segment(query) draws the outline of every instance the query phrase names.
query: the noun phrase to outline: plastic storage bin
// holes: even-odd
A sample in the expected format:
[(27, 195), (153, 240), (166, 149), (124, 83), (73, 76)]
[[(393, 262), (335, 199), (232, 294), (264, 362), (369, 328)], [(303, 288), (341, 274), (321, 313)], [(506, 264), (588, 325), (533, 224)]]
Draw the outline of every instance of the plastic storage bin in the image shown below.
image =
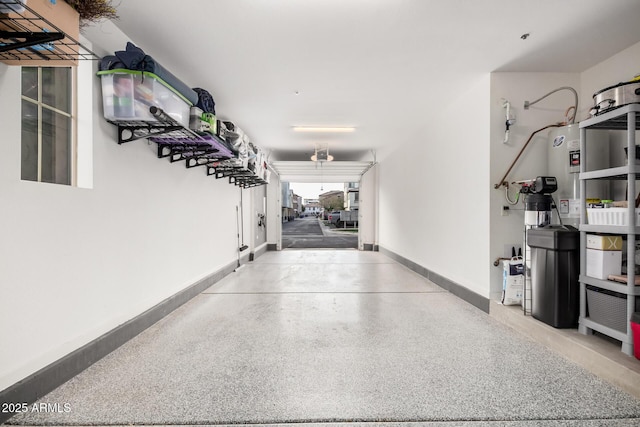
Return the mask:
[[(588, 224), (595, 225), (628, 225), (628, 208), (589, 208), (587, 211), (587, 218)], [(636, 225), (640, 225), (640, 209), (635, 209), (635, 217)]]
[(189, 118), (191, 103), (181, 95), (175, 91), (158, 77), (152, 73), (121, 69), (116, 69), (97, 72), (101, 78), (104, 115), (105, 119), (115, 121), (152, 121), (156, 120), (149, 111), (150, 106), (155, 106), (159, 108), (186, 128), (189, 124)]
[(579, 231), (574, 227), (568, 226), (549, 225), (527, 230), (527, 243), (531, 250), (531, 270), (532, 316), (545, 323), (556, 328), (574, 328), (578, 326), (579, 308), (579, 286), (578, 282), (580, 265), (579, 250)]
[[(627, 331), (627, 296), (623, 294), (586, 285), (588, 317), (592, 320), (603, 325), (624, 333)], [(635, 297), (635, 311), (640, 310), (640, 297)]]

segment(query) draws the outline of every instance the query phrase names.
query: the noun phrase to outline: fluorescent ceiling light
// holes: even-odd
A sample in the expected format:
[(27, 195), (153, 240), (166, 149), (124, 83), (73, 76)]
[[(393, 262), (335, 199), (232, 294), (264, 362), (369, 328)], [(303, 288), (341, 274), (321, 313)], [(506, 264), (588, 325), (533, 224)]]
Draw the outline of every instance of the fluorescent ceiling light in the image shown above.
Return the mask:
[(352, 132), (356, 129), (353, 127), (322, 127), (300, 126), (293, 126), (293, 130), (297, 132), (320, 132), (337, 133), (341, 133)]

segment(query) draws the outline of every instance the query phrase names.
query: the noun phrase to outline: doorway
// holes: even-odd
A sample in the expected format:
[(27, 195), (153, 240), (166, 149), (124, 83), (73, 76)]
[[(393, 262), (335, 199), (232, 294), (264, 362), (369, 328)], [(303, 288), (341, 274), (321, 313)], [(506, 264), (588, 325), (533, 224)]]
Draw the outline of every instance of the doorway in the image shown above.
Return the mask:
[(283, 182), (282, 187), (283, 204), (282, 211), (282, 249), (315, 249), (320, 248), (343, 249), (358, 249), (358, 212), (359, 192), (358, 183), (330, 183), (332, 184)]

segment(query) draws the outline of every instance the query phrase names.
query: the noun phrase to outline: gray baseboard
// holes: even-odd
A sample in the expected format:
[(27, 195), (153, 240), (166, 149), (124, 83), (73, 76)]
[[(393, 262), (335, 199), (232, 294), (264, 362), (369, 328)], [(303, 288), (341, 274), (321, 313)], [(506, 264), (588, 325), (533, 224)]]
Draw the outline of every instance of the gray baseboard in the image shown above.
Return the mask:
[(428, 269), (393, 252), (382, 247), (379, 247), (379, 251), (424, 277), (446, 290), (483, 311), (489, 314), (490, 300), (472, 291), (467, 288), (448, 279)]
[(264, 243), (253, 250), (250, 254), (250, 261), (253, 261), (268, 251), (268, 244)]
[(252, 253), (248, 252), (242, 252), (241, 251), (240, 256), (239, 260), (241, 266), (242, 265), (249, 263), (251, 260), (252, 262)]
[(267, 246), (267, 251), (276, 251), (278, 250), (277, 245), (276, 243), (268, 243)]
[[(32, 403), (70, 379), (145, 330), (194, 297), (201, 293), (209, 287), (234, 271), (238, 262), (233, 262), (167, 299), (125, 323), (115, 328), (89, 343), (45, 367), (15, 384), (0, 392), (0, 403)], [(0, 424), (10, 418), (14, 414), (0, 412)]]
[(363, 250), (366, 251), (379, 251), (379, 246), (375, 244), (365, 243), (363, 245)]

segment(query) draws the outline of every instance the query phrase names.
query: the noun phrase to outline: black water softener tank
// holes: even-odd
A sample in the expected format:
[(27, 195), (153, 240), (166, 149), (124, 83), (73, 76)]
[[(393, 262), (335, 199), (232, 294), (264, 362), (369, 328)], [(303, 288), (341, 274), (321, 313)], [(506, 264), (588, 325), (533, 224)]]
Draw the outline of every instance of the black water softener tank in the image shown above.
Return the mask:
[(548, 225), (543, 227), (527, 229), (527, 242), (531, 249), (531, 264), (532, 316), (537, 319), (556, 328), (576, 328), (578, 324), (579, 310), (579, 271), (580, 267), (579, 254), (579, 232), (574, 226)]

